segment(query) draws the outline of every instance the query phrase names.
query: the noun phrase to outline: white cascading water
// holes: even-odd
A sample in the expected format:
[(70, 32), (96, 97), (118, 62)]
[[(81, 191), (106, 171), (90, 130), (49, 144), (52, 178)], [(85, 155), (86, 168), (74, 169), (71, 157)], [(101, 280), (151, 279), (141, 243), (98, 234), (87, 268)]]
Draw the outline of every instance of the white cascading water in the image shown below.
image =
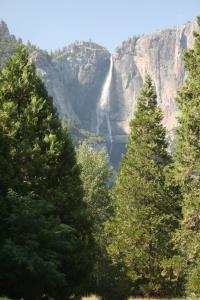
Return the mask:
[(111, 125), (109, 116), (110, 106), (110, 90), (112, 79), (113, 63), (112, 54), (110, 57), (110, 67), (103, 85), (101, 94), (100, 99), (97, 106), (97, 119), (96, 134), (99, 135), (100, 131), (100, 129), (105, 117), (107, 125), (109, 142), (110, 146), (109, 149), (109, 153), (111, 153), (112, 149), (112, 142), (113, 144)]

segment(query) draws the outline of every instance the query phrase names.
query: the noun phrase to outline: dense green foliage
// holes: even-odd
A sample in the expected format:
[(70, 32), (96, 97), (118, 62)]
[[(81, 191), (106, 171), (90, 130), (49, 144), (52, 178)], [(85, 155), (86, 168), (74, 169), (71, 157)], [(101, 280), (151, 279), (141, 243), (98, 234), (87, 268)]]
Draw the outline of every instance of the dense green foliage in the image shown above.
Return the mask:
[[(83, 201), (83, 190), (80, 178), (80, 171), (76, 161), (75, 153), (67, 129), (62, 127), (52, 103), (52, 99), (48, 95), (43, 83), (36, 75), (35, 66), (28, 60), (28, 51), (21, 46), (7, 63), (0, 73), (0, 126), (3, 136), (9, 140), (9, 146), (7, 150), (8, 160), (12, 167), (12, 172), (7, 188), (16, 192), (10, 192), (1, 199), (1, 210), (3, 214), (2, 219), (2, 225), (5, 230), (1, 236), (0, 265), (4, 267), (8, 277), (1, 278), (0, 288), (9, 295), (12, 293), (11, 297), (25, 296), (30, 299), (38, 299), (43, 294), (54, 296), (63, 295), (69, 295), (80, 292), (82, 282), (86, 279), (90, 265), (89, 247), (90, 237), (90, 225), (87, 213), (86, 205)], [(30, 288), (30, 282), (34, 282), (33, 277), (39, 290)], [(10, 247), (10, 256), (13, 252), (12, 259), (7, 258), (6, 247)], [(25, 228), (28, 234), (20, 238), (20, 234), (24, 234)], [(20, 277), (23, 284), (23, 291), (19, 283)], [(11, 292), (10, 285), (14, 286)], [(7, 264), (3, 264), (6, 260)]]
[(93, 145), (87, 142), (83, 142), (79, 147), (77, 153), (77, 158), (81, 168), (81, 179), (82, 179), (85, 192), (84, 200), (88, 205), (89, 214), (93, 226), (92, 231), (94, 242), (93, 257), (94, 267), (88, 283), (88, 292), (97, 294), (101, 296), (105, 299), (111, 300), (124, 299), (124, 298), (130, 290), (130, 283), (123, 272), (122, 273), (118, 266), (113, 265), (111, 260), (106, 250), (106, 246), (108, 245), (107, 234), (105, 229), (105, 225), (111, 217), (113, 212), (109, 188), (111, 181), (112, 169), (110, 166), (108, 155), (104, 149), (99, 150), (95, 149)]
[[(83, 142), (75, 152), (68, 130), (59, 119), (52, 100), (42, 82), (36, 74), (35, 66), (30, 61), (28, 52), (35, 51), (30, 43), (27, 49), (21, 46), (16, 51), (17, 41), (9, 35), (0, 35), (0, 65), (5, 67), (0, 72), (0, 271), (0, 295), (15, 299), (35, 300), (46, 299), (62, 300), (67, 299), (80, 299), (81, 295), (92, 293), (98, 294), (105, 300), (122, 300), (131, 295), (163, 297), (179, 296), (184, 294), (200, 296), (200, 130), (200, 33), (195, 32), (195, 47), (185, 52), (184, 59), (188, 74), (183, 87), (178, 93), (177, 101), (180, 111), (176, 138), (175, 153), (173, 157), (169, 154), (165, 130), (162, 124), (162, 113), (157, 105), (156, 94), (151, 78), (147, 75), (137, 103), (137, 108), (130, 125), (130, 133), (127, 146), (127, 152), (123, 157), (113, 186), (114, 179), (106, 151), (94, 149), (94, 144), (103, 143), (102, 138), (78, 128), (71, 128), (72, 135), (76, 136), (75, 145), (88, 138), (90, 143)], [(5, 64), (5, 59), (15, 53)], [(200, 16), (198, 22), (200, 27)]]
[(1, 214), (1, 245), (0, 258), (1, 272), (0, 276), (1, 288), (1, 294), (5, 294), (12, 298), (19, 298), (22, 296), (26, 299), (40, 299), (43, 294), (54, 296), (58, 297), (58, 292), (68, 294), (68, 287), (65, 281), (65, 273), (61, 268), (61, 262), (67, 253), (73, 255), (69, 242), (75, 241), (75, 235), (73, 229), (66, 225), (61, 224), (60, 220), (52, 217), (51, 215), (53, 208), (48, 202), (40, 199), (35, 195), (30, 193), (26, 196), (20, 196), (9, 190), (7, 197), (0, 200)]
[(124, 266), (129, 277), (132, 281), (135, 293), (146, 295), (162, 296), (172, 293), (171, 287), (162, 275), (162, 262), (172, 255), (171, 243), (170, 241), (172, 232), (177, 227), (178, 206), (173, 196), (173, 191), (166, 183), (165, 168), (170, 165), (171, 159), (167, 151), (167, 145), (165, 139), (165, 130), (161, 124), (162, 118), (162, 114), (157, 105), (155, 92), (150, 77), (147, 75), (137, 103), (137, 109), (134, 117), (130, 124), (131, 130), (127, 147), (127, 153), (123, 158), (120, 170), (113, 191), (113, 199), (115, 207), (115, 214), (112, 221), (108, 226), (111, 238), (111, 242), (109, 246), (109, 250), (114, 262), (120, 263)]
[(109, 267), (108, 259), (106, 255), (106, 249), (105, 251), (106, 242), (104, 230), (104, 225), (106, 220), (110, 217), (112, 208), (111, 207), (111, 202), (110, 200), (108, 183), (111, 172), (108, 157), (104, 149), (99, 151), (93, 148), (92, 145), (87, 142), (83, 142), (79, 147), (77, 153), (77, 160), (80, 166), (81, 170), (81, 178), (83, 182), (84, 191), (85, 191), (84, 199), (88, 206), (89, 213), (92, 224), (92, 231), (94, 242), (93, 255), (94, 267), (91, 276), (89, 286), (89, 292), (97, 293), (99, 294), (104, 293), (103, 287), (106, 283), (107, 268)]
[[(188, 72), (187, 78), (182, 89), (178, 93), (177, 101), (181, 113), (178, 119), (179, 123), (177, 131), (177, 139), (175, 158), (175, 166), (176, 170), (175, 177), (177, 181), (180, 185), (182, 190), (182, 219), (180, 224), (181, 226), (175, 236), (174, 241), (177, 249), (179, 249), (182, 260), (182, 266), (181, 273), (186, 273), (186, 289), (189, 294), (193, 293), (200, 297), (200, 183), (199, 179), (200, 171), (200, 90), (200, 33), (195, 32), (196, 39), (193, 49), (186, 51), (184, 56), (185, 66)], [(198, 17), (198, 23), (200, 27), (200, 17)]]
[(80, 144), (84, 142), (84, 141), (92, 145), (103, 144), (105, 144), (105, 139), (101, 136), (96, 135), (96, 133), (92, 132), (82, 128), (77, 127), (71, 124), (67, 126), (69, 126), (69, 130), (73, 139), (74, 144), (78, 147), (80, 146)]
[(100, 150), (96, 150), (88, 142), (83, 142), (79, 147), (77, 153), (77, 160), (80, 166), (81, 170), (81, 177), (83, 185), (85, 192), (84, 198), (88, 205), (88, 207), (94, 228), (95, 231), (94, 234), (101, 234), (103, 223), (110, 217), (111, 211), (111, 201), (109, 195), (109, 188), (108, 184), (112, 171), (111, 167), (109, 163), (109, 158), (104, 149)]
[(9, 185), (14, 174), (13, 173), (13, 169), (11, 164), (9, 160), (9, 141), (8, 137), (4, 136), (1, 129), (0, 130), (0, 179), (1, 177), (0, 184), (0, 197), (3, 196), (5, 196)]

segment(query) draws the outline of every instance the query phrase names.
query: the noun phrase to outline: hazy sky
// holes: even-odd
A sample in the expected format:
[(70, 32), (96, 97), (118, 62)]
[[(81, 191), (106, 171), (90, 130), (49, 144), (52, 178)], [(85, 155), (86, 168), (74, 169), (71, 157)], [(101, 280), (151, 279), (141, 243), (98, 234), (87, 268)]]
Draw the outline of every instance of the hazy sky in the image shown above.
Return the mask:
[(0, 18), (4, 20), (7, 24), (11, 33), (22, 38), (24, 42), (30, 41), (41, 48), (49, 50), (60, 48), (77, 40), (91, 40), (100, 44), (111, 50), (112, 50), (124, 40), (131, 36), (168, 28), (183, 24), (190, 20), (194, 20), (196, 15), (200, 14), (200, 0), (0, 0)]

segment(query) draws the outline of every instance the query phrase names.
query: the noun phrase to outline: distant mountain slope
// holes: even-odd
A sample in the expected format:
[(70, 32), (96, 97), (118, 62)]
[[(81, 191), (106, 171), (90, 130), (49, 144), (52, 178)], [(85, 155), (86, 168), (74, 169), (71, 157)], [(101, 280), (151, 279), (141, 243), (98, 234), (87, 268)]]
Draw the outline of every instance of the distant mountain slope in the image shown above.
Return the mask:
[(0, 21), (0, 67), (2, 67), (8, 57), (14, 53), (16, 48), (17, 43), (19, 43), (22, 41), (17, 41), (14, 35), (10, 35), (8, 28), (5, 22), (1, 20)]
[[(177, 110), (174, 99), (178, 88), (182, 85), (185, 75), (182, 56), (184, 49), (192, 47), (194, 39), (193, 30), (197, 29), (196, 23), (190, 22), (177, 28), (165, 30), (138, 37), (133, 37), (122, 43), (112, 55), (112, 70), (110, 70), (111, 77), (109, 83), (106, 99), (102, 99), (107, 103), (103, 107), (99, 104), (102, 96), (101, 94), (110, 66), (110, 54), (108, 50), (92, 42), (77, 42), (62, 49), (57, 51), (51, 55), (44, 51), (33, 48), (31, 56), (32, 61), (36, 63), (38, 73), (46, 85), (49, 92), (54, 97), (54, 103), (57, 108), (61, 118), (65, 119), (74, 126), (86, 129), (86, 130), (96, 132), (97, 128), (98, 118), (102, 118), (98, 132), (102, 135), (109, 146), (110, 140), (109, 134), (112, 134), (112, 141), (113, 145), (111, 155), (111, 160), (116, 164), (122, 151), (124, 151), (124, 146), (129, 129), (129, 122), (133, 115), (138, 94), (142, 84), (145, 72), (148, 72), (152, 77), (155, 83), (158, 97), (158, 101), (164, 113), (164, 123), (169, 131), (176, 125), (176, 120)], [(17, 43), (16, 39), (10, 35), (7, 26), (2, 20), (0, 26), (0, 65), (2, 65), (7, 57), (13, 53)], [(108, 128), (107, 117), (109, 117), (110, 128)]]

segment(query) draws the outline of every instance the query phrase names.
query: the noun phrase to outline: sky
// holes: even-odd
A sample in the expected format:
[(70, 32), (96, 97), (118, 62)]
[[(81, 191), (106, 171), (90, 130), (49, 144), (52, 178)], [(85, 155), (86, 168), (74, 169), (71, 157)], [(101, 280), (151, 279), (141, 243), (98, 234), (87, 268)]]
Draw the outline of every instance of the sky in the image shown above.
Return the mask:
[(87, 41), (91, 40), (103, 46), (112, 51), (125, 40), (130, 37), (168, 28), (172, 28), (179, 25), (184, 24), (188, 21), (193, 21), (197, 15), (200, 15), (200, 0), (0, 0), (0, 18), (6, 22), (11, 33), (20, 38), (26, 43), (28, 40), (33, 44), (41, 48), (49, 51), (58, 49), (76, 41)]

